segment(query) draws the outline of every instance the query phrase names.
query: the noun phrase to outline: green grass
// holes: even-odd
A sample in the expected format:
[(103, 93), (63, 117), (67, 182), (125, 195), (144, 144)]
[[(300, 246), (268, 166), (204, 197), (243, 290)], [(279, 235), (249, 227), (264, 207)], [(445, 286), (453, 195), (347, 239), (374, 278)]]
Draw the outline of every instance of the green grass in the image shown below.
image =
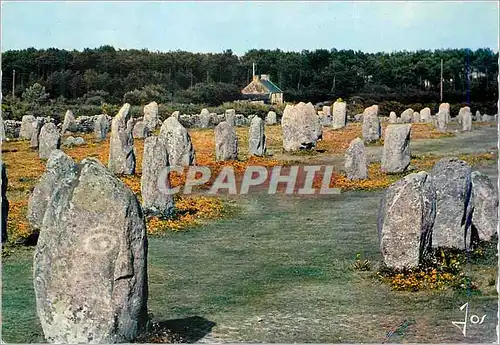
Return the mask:
[[(470, 270), (477, 276), (484, 276), (482, 294), (468, 297), (452, 291), (407, 293), (392, 291), (372, 277), (377, 268), (374, 264), (369, 272), (352, 271), (351, 266), (358, 254), (374, 263), (380, 260), (376, 227), (378, 203), (382, 192), (359, 192), (327, 197), (304, 197), (256, 195), (242, 197), (236, 202), (242, 208), (232, 218), (209, 223), (197, 229), (149, 239), (149, 308), (156, 322), (200, 317), (215, 324), (207, 339), (215, 341), (276, 342), (383, 342), (387, 333), (405, 320), (415, 320), (388, 340), (402, 342), (495, 342), (497, 298), (495, 286), (488, 286), (488, 281), (496, 269), (490, 265), (471, 265)], [(43, 341), (35, 310), (31, 276), (32, 251), (15, 251), (3, 260), (3, 340), (9, 342), (28, 342)], [(468, 300), (471, 313), (487, 316), (483, 324), (468, 328), (466, 339), (452, 323), (464, 317), (458, 308)]]

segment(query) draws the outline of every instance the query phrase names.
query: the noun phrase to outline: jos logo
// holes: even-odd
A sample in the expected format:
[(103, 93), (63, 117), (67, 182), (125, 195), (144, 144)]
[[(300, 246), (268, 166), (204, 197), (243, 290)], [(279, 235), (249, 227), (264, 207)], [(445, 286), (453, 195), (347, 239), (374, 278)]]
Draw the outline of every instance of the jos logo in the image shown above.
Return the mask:
[(84, 240), (84, 247), (86, 251), (90, 254), (98, 254), (102, 255), (107, 253), (111, 251), (118, 246), (117, 234), (113, 229), (106, 227), (98, 227), (90, 230)]
[(467, 322), (471, 321), (469, 322), (472, 324), (481, 324), (484, 322), (486, 315), (484, 315), (480, 317), (476, 315), (471, 315), (470, 318), (468, 314), (469, 310), (469, 304), (468, 302), (463, 305), (459, 309), (463, 311), (465, 308), (465, 316), (464, 321), (452, 321), (452, 324), (456, 326), (461, 329), (464, 336), (465, 338), (466, 334)]

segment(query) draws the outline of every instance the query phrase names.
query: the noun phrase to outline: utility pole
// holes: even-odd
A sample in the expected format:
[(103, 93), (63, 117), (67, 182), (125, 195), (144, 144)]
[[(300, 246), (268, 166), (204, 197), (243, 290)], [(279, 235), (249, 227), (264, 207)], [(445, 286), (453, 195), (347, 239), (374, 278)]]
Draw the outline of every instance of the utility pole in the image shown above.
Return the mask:
[(253, 65), (253, 72), (252, 77), (255, 76), (255, 68), (256, 64), (254, 62)]
[(442, 103), (443, 99), (443, 59), (441, 59), (441, 71), (440, 88), (440, 100)]
[(12, 96), (15, 97), (15, 69), (13, 69), (13, 75), (12, 90)]

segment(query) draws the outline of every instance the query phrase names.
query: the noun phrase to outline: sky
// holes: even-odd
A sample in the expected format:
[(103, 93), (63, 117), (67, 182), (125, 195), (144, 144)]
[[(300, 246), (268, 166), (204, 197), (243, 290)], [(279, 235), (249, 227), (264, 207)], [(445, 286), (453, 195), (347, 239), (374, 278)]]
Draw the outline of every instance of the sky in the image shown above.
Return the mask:
[(489, 48), (498, 53), (499, 31), (499, 9), (497, 1), (473, 1), (457, 2), (445, 1), (423, 2), (349, 2), (345, 1), (303, 2), (268, 1), (222, 2), (183, 1), (175, 2), (108, 2), (2, 1), (1, 27), (2, 31), (1, 50), (25, 49), (30, 47), (75, 50), (111, 45), (118, 49), (147, 49), (153, 51), (183, 50), (193, 52), (221, 52), (229, 48), (239, 56), (251, 49), (280, 49), (286, 51), (296, 51), (320, 49), (350, 49), (368, 52), (388, 52), (406, 50), (453, 48)]

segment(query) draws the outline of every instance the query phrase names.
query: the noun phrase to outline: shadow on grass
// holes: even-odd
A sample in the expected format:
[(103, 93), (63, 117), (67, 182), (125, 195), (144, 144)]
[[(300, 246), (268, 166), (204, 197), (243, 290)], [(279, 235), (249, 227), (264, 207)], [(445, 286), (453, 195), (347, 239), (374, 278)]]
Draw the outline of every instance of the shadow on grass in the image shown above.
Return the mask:
[(213, 330), (211, 329), (217, 324), (200, 316), (191, 316), (186, 318), (161, 321), (152, 323), (150, 330), (139, 340), (139, 342), (156, 343), (194, 343), (202, 339)]

